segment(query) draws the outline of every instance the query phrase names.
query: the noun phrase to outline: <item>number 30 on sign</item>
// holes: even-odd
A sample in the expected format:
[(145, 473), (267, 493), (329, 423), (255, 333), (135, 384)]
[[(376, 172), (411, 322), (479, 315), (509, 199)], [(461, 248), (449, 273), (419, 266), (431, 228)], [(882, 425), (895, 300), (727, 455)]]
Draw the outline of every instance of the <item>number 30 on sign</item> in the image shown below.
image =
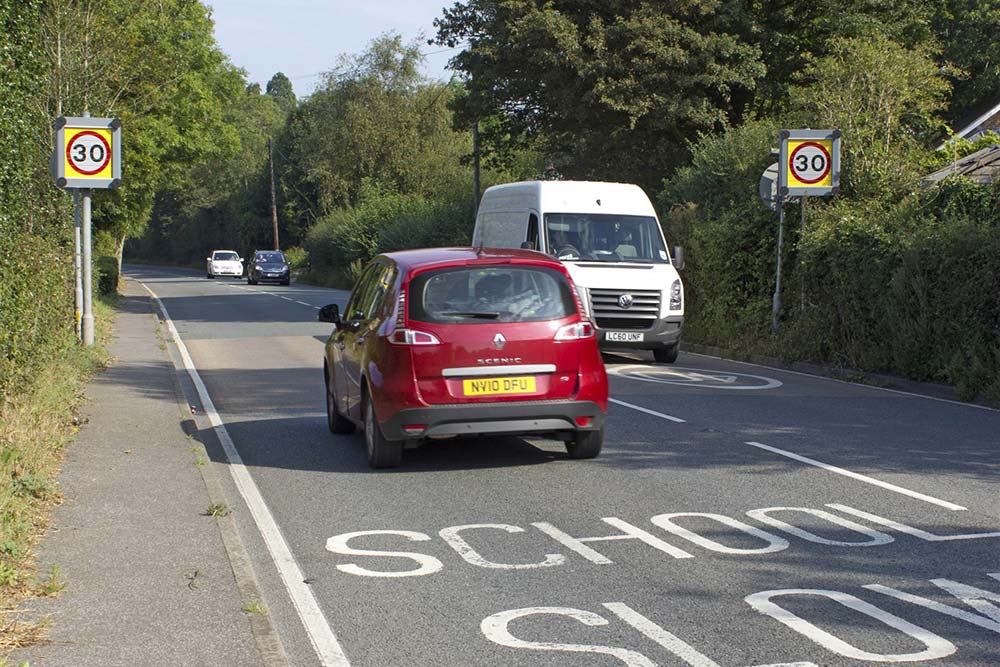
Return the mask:
[(121, 123), (117, 119), (82, 117), (78, 118), (60, 118), (56, 120), (56, 138), (51, 165), (56, 185), (63, 188), (116, 188), (121, 184), (120, 135)]
[(839, 187), (840, 162), (839, 158), (840, 134), (839, 130), (782, 130), (781, 135), (780, 163), (784, 166), (779, 171), (779, 188), (784, 197), (807, 196), (819, 196), (836, 193)]

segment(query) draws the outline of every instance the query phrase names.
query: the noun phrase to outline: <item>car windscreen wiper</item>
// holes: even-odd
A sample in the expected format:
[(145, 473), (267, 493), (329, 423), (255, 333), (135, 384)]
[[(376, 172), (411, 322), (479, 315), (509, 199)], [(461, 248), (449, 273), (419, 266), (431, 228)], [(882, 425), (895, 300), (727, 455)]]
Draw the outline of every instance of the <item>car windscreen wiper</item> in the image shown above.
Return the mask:
[(499, 319), (500, 313), (495, 311), (491, 312), (487, 311), (447, 311), (439, 313), (441, 316), (452, 317), (487, 319)]

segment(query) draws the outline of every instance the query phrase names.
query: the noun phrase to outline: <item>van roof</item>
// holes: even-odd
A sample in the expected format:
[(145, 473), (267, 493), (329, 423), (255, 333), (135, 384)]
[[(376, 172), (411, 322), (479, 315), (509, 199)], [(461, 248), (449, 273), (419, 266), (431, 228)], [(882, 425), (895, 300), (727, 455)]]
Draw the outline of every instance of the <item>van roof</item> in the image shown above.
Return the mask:
[(477, 264), (493, 264), (504, 263), (552, 267), (564, 274), (566, 271), (562, 263), (546, 254), (532, 250), (496, 248), (451, 247), (449, 248), (426, 248), (385, 253), (381, 256), (397, 264), (404, 273), (431, 268)]
[[(656, 216), (655, 211), (645, 192), (636, 184), (590, 181), (524, 181), (493, 186), (487, 189), (483, 197), (483, 204), (492, 210), (500, 210), (514, 198), (521, 196), (534, 198), (542, 212), (589, 213), (593, 214), (612, 213), (631, 215)], [(490, 206), (490, 200), (506, 200), (503, 204), (498, 203), (499, 207)]]

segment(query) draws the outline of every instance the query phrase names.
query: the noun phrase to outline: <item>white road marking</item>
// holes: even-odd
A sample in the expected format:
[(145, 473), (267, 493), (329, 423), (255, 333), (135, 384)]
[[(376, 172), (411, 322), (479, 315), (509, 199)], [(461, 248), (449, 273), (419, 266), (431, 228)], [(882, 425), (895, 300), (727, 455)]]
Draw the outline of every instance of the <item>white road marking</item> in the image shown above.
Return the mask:
[(876, 486), (954, 511), (965, 511), (966, 507), (885, 482), (810, 458), (784, 450), (760, 443), (749, 441), (744, 444), (775, 453), (797, 461), (811, 465), (869, 484)]
[(230, 473), (241, 496), (248, 507), (273, 561), (304, 626), (323, 667), (351, 667), (347, 657), (336, 636), (325, 617), (311, 589), (304, 583), (305, 577), (252, 477), (243, 462), (189, 354), (162, 301), (148, 286), (140, 282), (157, 303), (180, 354), (185, 368), (194, 384), (206, 415), (213, 426), (228, 459)]
[[(660, 384), (728, 390), (763, 390), (776, 388), (783, 385), (779, 380), (762, 376), (691, 368), (641, 365), (609, 365), (607, 370), (610, 374), (629, 379)], [(750, 378), (763, 384), (736, 384), (742, 378)]]
[(294, 302), (295, 300), (289, 297), (283, 296), (279, 297), (282, 298), (284, 300)]
[(685, 420), (629, 403), (613, 398), (608, 398), (609, 402), (626, 407), (670, 421), (677, 423), (685, 423)]
[(295, 302), (301, 305), (306, 306), (310, 306), (313, 305), (302, 301), (296, 300)]
[[(958, 649), (953, 643), (938, 635), (849, 594), (837, 591), (818, 589), (783, 589), (755, 593), (746, 597), (745, 601), (758, 612), (775, 619), (830, 651), (855, 660), (888, 663), (927, 661), (943, 658), (955, 653)], [(789, 596), (816, 596), (825, 597), (895, 629), (924, 645), (925, 649), (919, 652), (903, 654), (885, 654), (866, 651), (850, 644), (773, 602), (772, 597)]]
[(623, 603), (618, 602), (603, 603), (603, 606), (647, 637), (681, 659), (692, 667), (720, 667), (718, 663), (701, 653), (692, 646)]
[(759, 364), (694, 353), (686, 353), (693, 355), (724, 361), (730, 363), (751, 366), (804, 377), (850, 385), (856, 387), (861, 386), (873, 390), (881, 391), (909, 397), (920, 398), (949, 404), (964, 407), (974, 408), (994, 412), (1000, 412), (1000, 410), (991, 407), (931, 396), (910, 392), (854, 382), (781, 368), (776, 368)]

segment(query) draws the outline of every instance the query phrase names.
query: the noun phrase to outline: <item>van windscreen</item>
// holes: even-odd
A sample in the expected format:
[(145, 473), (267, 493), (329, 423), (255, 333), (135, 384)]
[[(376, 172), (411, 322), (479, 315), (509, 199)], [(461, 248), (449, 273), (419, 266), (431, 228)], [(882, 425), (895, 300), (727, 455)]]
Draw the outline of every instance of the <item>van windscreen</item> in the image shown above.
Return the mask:
[(435, 323), (527, 322), (560, 319), (576, 313), (576, 306), (569, 283), (564, 275), (557, 271), (541, 267), (502, 265), (504, 266), (460, 267), (435, 270), (420, 274), (411, 281), (409, 289), (409, 319), (417, 321)]
[(607, 214), (549, 213), (544, 216), (548, 252), (561, 260), (578, 260), (616, 262), (669, 263), (668, 257), (656, 219), (649, 216), (635, 216)]

